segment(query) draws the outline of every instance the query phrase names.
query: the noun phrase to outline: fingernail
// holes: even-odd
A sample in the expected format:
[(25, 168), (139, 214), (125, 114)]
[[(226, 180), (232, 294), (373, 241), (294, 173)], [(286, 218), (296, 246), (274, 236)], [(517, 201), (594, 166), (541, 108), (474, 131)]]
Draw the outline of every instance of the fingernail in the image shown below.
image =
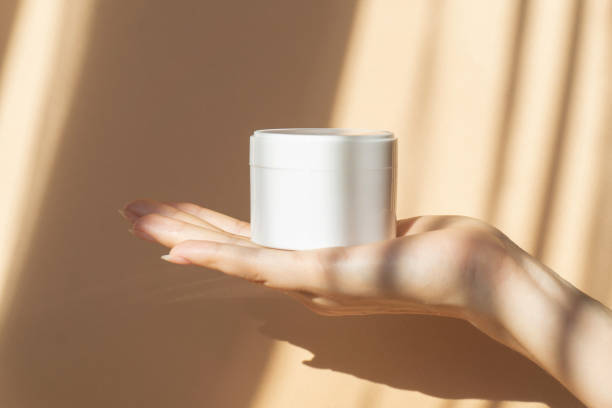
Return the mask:
[(119, 209), (118, 211), (122, 217), (129, 221), (133, 222), (134, 221), (139, 218), (137, 215), (130, 211), (126, 209)]
[(191, 261), (186, 258), (180, 256), (169, 254), (165, 254), (167, 255), (162, 255), (161, 258), (162, 259), (168, 262), (185, 265), (191, 263)]
[(156, 239), (154, 237), (147, 233), (143, 231), (132, 229), (134, 228), (131, 228), (127, 230), (135, 236), (139, 238), (153, 242), (156, 242)]
[(149, 212), (150, 208), (150, 203), (146, 200), (142, 200), (141, 199), (130, 202), (124, 206), (124, 210), (126, 210), (137, 216), (140, 216), (144, 215)]

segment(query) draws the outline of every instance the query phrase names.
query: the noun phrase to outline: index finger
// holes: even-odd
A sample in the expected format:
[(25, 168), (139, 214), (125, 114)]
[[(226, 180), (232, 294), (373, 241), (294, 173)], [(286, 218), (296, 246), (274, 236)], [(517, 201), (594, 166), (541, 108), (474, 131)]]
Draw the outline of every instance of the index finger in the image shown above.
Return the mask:
[(250, 225), (249, 223), (215, 211), (207, 208), (202, 207), (192, 203), (184, 202), (166, 202), (164, 203), (184, 212), (195, 216), (225, 231), (236, 235), (240, 235), (246, 237), (250, 237)]

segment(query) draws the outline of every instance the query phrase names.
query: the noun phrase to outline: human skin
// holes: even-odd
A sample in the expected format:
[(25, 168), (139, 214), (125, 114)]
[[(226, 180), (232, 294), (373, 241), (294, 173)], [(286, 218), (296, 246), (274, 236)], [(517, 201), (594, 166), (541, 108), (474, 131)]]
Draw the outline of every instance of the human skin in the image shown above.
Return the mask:
[(612, 311), (580, 291), (521, 249), (500, 231), (480, 220), (459, 216), (422, 216), (398, 221), (396, 239), (364, 245), (301, 251), (291, 251), (268, 248), (250, 242), (250, 224), (190, 203), (173, 203), (136, 199), (119, 212), (133, 224), (130, 230), (135, 236), (172, 248), (162, 259), (177, 264), (193, 264), (217, 270), (290, 294), (316, 313), (333, 316), (377, 314), (429, 314), (464, 319), (491, 337), (524, 355), (545, 369), (590, 407), (612, 407)]

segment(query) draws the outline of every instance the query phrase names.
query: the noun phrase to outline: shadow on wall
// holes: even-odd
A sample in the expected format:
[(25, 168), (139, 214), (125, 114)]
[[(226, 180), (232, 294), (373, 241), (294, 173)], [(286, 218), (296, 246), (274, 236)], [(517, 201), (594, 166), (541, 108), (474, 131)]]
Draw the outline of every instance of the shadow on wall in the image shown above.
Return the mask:
[[(612, 304), (612, 274), (609, 267), (612, 263), (612, 118), (608, 113), (604, 119), (601, 138), (602, 142), (599, 161), (600, 165), (598, 182), (599, 188), (593, 213), (596, 215), (590, 222), (588, 253), (584, 267), (585, 273), (583, 279), (583, 283), (587, 291), (598, 299), (607, 299), (607, 305)], [(612, 82), (609, 82), (607, 95), (604, 104), (608, 112), (612, 111)], [(612, 51), (608, 51), (607, 67), (612, 67)], [(612, 37), (612, 27), (608, 31)]]
[(548, 168), (544, 195), (545, 200), (540, 212), (536, 243), (533, 253), (535, 257), (541, 259), (545, 245), (546, 238), (550, 232), (552, 206), (558, 189), (561, 160), (561, 156), (567, 137), (567, 123), (573, 97), (577, 60), (578, 62), (581, 30), (584, 24), (584, 2), (575, 2), (572, 14), (573, 19), (569, 46), (567, 52), (561, 99), (559, 104), (554, 135), (554, 142), (552, 148), (552, 159)]
[[(390, 316), (330, 318), (315, 315), (288, 299), (271, 298), (268, 292), (209, 271), (165, 265), (158, 258), (162, 251), (131, 238), (116, 211), (128, 200), (139, 197), (193, 201), (247, 220), (248, 216), (248, 134), (260, 127), (327, 126), (352, 22), (355, 2), (285, 2), (280, 0), (260, 2), (100, 2), (93, 16), (92, 33), (81, 77), (42, 207), (33, 241), (28, 244), (29, 258), (16, 273), (20, 280), (0, 348), (0, 405), (36, 407), (156, 407), (247, 406), (256, 389), (273, 340), (284, 340), (315, 353), (310, 366), (330, 369), (399, 388), (447, 398), (471, 398), (540, 401), (562, 407), (581, 406), (558, 383), (533, 364), (459, 321), (427, 317)], [(205, 299), (167, 303), (183, 297)], [(212, 293), (221, 287), (222, 297)], [(253, 299), (222, 299), (229, 296)]]
[[(187, 200), (201, 203), (242, 218), (249, 218), (248, 136), (258, 127), (327, 126), (354, 14), (353, 2), (226, 1), (222, 2), (183, 1), (179, 3), (140, 1), (99, 1), (93, 13), (87, 48), (74, 99), (64, 128), (40, 214), (29, 214), (38, 220), (32, 242), (26, 243), (28, 258), (13, 274), (19, 278), (0, 347), (0, 406), (55, 407), (166, 406), (246, 406), (256, 387), (272, 341), (260, 336), (252, 340), (253, 353), (240, 365), (240, 372), (227, 373), (226, 366), (253, 332), (240, 306), (222, 303), (162, 305), (155, 298), (164, 290), (206, 285), (207, 271), (190, 269), (180, 272), (159, 260), (160, 251), (130, 237), (117, 211), (126, 201), (139, 197)], [(242, 380), (238, 390), (232, 380), (238, 375)]]
[[(335, 370), (400, 389), (413, 390), (442, 398), (455, 399), (459, 398), (522, 401), (541, 401), (552, 407), (584, 407), (563, 386), (532, 362), (486, 336), (464, 321), (442, 317), (389, 315), (339, 318), (318, 316), (296, 303), (280, 305), (268, 300), (251, 301), (248, 310), (257, 318), (263, 320), (262, 332), (273, 338), (287, 341), (312, 352), (315, 357), (303, 363), (313, 367)], [(273, 312), (281, 307), (289, 311), (281, 316)]]
[(14, 0), (12, 1), (4, 1), (0, 3), (0, 79), (2, 76), (4, 63), (4, 58), (6, 54), (11, 32), (15, 24), (14, 24), (18, 9), (18, 1)]

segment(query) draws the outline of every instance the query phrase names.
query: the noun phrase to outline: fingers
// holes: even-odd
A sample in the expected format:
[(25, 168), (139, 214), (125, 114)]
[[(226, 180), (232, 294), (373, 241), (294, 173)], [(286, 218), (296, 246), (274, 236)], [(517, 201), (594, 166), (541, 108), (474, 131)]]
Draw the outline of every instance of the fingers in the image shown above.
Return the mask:
[(255, 246), (233, 245), (228, 243), (204, 241), (187, 241), (176, 245), (164, 259), (168, 261), (183, 264), (186, 260), (190, 263), (218, 270), (227, 274), (263, 284), (277, 289), (292, 290), (300, 289), (304, 286), (307, 276), (313, 273), (315, 268), (311, 259), (299, 252), (279, 250)]
[(225, 232), (208, 229), (172, 218), (157, 214), (148, 214), (136, 220), (132, 227), (132, 233), (140, 238), (159, 243), (168, 247), (172, 247), (186, 240), (206, 240), (245, 246), (256, 246), (244, 237), (239, 237)]
[(156, 213), (190, 223), (214, 229), (228, 232), (235, 235), (239, 235), (245, 237), (250, 237), (250, 224), (248, 223), (206, 208), (201, 207), (195, 204), (183, 202), (159, 202), (152, 200), (137, 200), (128, 204), (120, 213), (126, 218), (133, 222), (139, 217), (148, 214)]
[(134, 222), (139, 218), (148, 214), (158, 214), (196, 225), (219, 231), (223, 230), (222, 229), (211, 224), (192, 214), (182, 211), (179, 209), (164, 203), (152, 200), (148, 200), (140, 199), (141, 200), (136, 200), (126, 205), (123, 211), (123, 215), (132, 222)]
[(195, 204), (183, 202), (166, 202), (166, 204), (184, 212), (197, 217), (223, 230), (233, 234), (248, 237), (250, 237), (250, 224), (248, 223), (231, 217), (206, 208), (201, 207)]
[[(233, 245), (221, 241), (211, 242), (208, 238), (204, 241), (190, 241), (177, 244), (164, 259), (168, 261), (180, 264), (190, 263), (219, 270), (225, 273), (284, 290), (299, 290), (312, 293), (317, 296), (365, 297), (381, 295), (391, 291), (393, 282), (384, 280), (393, 278), (385, 274), (391, 272), (391, 264), (398, 260), (395, 256), (387, 257), (390, 245), (369, 245), (341, 248), (333, 248), (311, 251), (287, 251), (255, 246)], [(318, 299), (314, 303), (327, 301)]]
[[(230, 242), (226, 242), (204, 238), (179, 243), (162, 259), (179, 264), (190, 263), (218, 270), (225, 273), (276, 288), (286, 290), (298, 290), (312, 293), (315, 297), (332, 295), (347, 296), (368, 296), (377, 295), (381, 291), (379, 279), (380, 270), (386, 262), (378, 249), (370, 245), (361, 247), (333, 248), (311, 251), (287, 251), (256, 246), (234, 245)], [(319, 299), (313, 303), (326, 301)]]

